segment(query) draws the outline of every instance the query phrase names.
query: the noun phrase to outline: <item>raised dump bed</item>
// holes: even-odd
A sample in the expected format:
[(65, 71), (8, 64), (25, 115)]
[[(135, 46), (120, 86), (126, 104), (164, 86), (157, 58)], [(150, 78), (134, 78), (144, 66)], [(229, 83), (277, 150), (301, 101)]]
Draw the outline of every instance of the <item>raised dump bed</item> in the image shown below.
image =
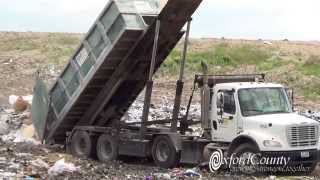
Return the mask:
[(115, 1), (110, 1), (91, 29), (57, 81), (47, 95), (43, 83), (39, 80), (36, 85), (35, 90), (35, 96), (32, 107), (33, 120), (37, 130), (42, 139), (49, 143), (64, 143), (67, 132), (72, 130), (76, 125), (87, 126), (107, 126), (112, 120), (119, 121), (120, 119), (145, 86), (146, 80), (151, 58), (153, 40), (155, 32), (155, 18), (159, 18), (161, 22), (159, 41), (159, 47), (156, 60), (156, 69), (158, 68), (178, 42), (184, 33), (180, 31), (199, 5), (202, 0), (173, 0), (169, 1), (158, 17), (158, 9), (152, 1), (144, 0), (117, 0)]

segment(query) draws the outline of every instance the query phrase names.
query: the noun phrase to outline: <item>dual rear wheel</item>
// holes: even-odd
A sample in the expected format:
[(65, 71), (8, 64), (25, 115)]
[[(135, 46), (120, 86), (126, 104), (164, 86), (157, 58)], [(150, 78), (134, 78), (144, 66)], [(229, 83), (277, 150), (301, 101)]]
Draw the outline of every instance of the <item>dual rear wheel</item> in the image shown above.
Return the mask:
[(74, 156), (78, 157), (83, 158), (97, 157), (101, 162), (106, 162), (114, 160), (117, 158), (118, 154), (117, 144), (115, 138), (109, 135), (105, 134), (100, 135), (98, 139), (95, 137), (90, 135), (88, 132), (84, 131), (77, 131), (73, 134), (71, 142), (71, 152)]
[[(77, 131), (72, 135), (71, 146), (71, 152), (74, 156), (82, 158), (87, 158), (95, 156), (102, 162), (109, 162), (117, 159), (118, 155), (118, 142), (116, 138), (110, 135), (106, 134), (101, 135), (97, 138), (91, 135), (85, 131)], [(155, 137), (154, 142), (153, 140), (151, 151), (153, 159), (156, 165), (165, 168), (170, 168), (176, 166), (180, 159), (180, 152), (177, 152), (175, 147), (172, 141), (168, 136), (164, 135), (160, 135)]]
[(170, 168), (175, 166), (179, 163), (180, 159), (180, 152), (177, 152), (174, 145), (173, 144), (172, 140), (167, 136), (163, 135), (159, 135), (161, 136), (158, 136), (154, 139), (152, 149), (152, 153), (153, 159), (156, 165), (157, 165), (164, 168)]

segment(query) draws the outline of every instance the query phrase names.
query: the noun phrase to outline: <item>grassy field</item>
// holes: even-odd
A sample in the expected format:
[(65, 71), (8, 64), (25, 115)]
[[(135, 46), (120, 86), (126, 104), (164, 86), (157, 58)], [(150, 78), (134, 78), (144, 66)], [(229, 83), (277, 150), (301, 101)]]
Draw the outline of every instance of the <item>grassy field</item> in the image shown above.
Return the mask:
[[(187, 70), (188, 79), (191, 79), (195, 73), (200, 73), (201, 67), (199, 62), (204, 61), (209, 65), (210, 74), (256, 73), (266, 73), (269, 81), (282, 83), (295, 89), (297, 94), (306, 99), (315, 102), (320, 102), (320, 43), (316, 42), (301, 42), (277, 41), (265, 42), (261, 40), (252, 41), (242, 40), (212, 39), (192, 39), (189, 43), (189, 51), (187, 59)], [(0, 69), (2, 73), (0, 77), (0, 82), (2, 85), (0, 88), (1, 95), (6, 98), (9, 94), (27, 94), (32, 92), (33, 80), (33, 76), (37, 69), (43, 69), (45, 72), (53, 68), (58, 74), (74, 52), (81, 40), (83, 34), (51, 33), (24, 33), (0, 32)], [(179, 70), (182, 43), (180, 43), (167, 59), (157, 74), (158, 79), (169, 79), (173, 80), (177, 77)]]
[[(308, 99), (319, 100), (320, 98), (320, 49), (319, 45), (311, 43), (309, 44), (301, 42), (288, 42), (274, 41), (272, 44), (261, 41), (226, 40), (210, 39), (204, 40), (191, 40), (187, 66), (187, 74), (201, 73), (201, 61), (208, 63), (210, 74), (225, 74), (266, 73), (268, 81), (277, 82), (284, 84), (296, 90), (301, 95)], [(177, 47), (171, 54), (161, 69), (160, 73), (175, 75), (177, 71), (178, 73), (181, 54), (181, 48)]]

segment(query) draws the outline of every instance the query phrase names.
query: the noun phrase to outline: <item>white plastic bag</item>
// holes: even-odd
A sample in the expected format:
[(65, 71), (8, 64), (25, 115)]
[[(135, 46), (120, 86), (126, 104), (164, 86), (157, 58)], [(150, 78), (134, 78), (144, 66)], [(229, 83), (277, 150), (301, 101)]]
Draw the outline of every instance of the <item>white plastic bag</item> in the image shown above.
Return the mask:
[(72, 172), (79, 171), (80, 169), (80, 167), (76, 167), (74, 164), (70, 163), (66, 163), (65, 160), (66, 159), (60, 159), (62, 160), (58, 160), (48, 171), (48, 174), (52, 176), (55, 176), (61, 174), (65, 172)]

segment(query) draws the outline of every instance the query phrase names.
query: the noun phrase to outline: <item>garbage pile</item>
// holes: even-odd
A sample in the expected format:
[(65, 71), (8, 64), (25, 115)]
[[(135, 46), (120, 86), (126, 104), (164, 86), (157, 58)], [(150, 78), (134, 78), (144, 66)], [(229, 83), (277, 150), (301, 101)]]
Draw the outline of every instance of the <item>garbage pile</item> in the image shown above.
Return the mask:
[(308, 118), (310, 118), (320, 122), (320, 112), (316, 112), (309, 110), (308, 111), (302, 112), (300, 114)]
[[(37, 136), (33, 127), (30, 112), (30, 100), (25, 96), (11, 96), (12, 104), (12, 109), (0, 108), (0, 179), (27, 179), (29, 180), (38, 179), (110, 179), (114, 180), (131, 179), (159, 180), (160, 179), (223, 179), (227, 178), (252, 179), (252, 177), (247, 177), (243, 176), (239, 177), (232, 176), (226, 172), (212, 173), (205, 167), (200, 168), (181, 167), (170, 169), (163, 169), (155, 166), (151, 160), (138, 158), (122, 157), (119, 160), (107, 163), (101, 163), (93, 159), (82, 159), (66, 154), (63, 146), (50, 146), (41, 144)], [(150, 112), (150, 120), (158, 120), (171, 117), (173, 106), (165, 102), (156, 107), (152, 106)], [(129, 110), (126, 117), (128, 122), (133, 122), (140, 121), (143, 107), (143, 100), (138, 99)], [(200, 104), (191, 106), (190, 117), (195, 119), (200, 118)], [(180, 117), (185, 114), (186, 108), (182, 107)], [(18, 106), (24, 108), (16, 108), (17, 102), (24, 106)], [(317, 113), (309, 113), (316, 117)], [(22, 111), (26, 107), (24, 111)]]
[[(163, 102), (156, 106), (156, 105), (151, 104), (149, 115), (149, 120), (152, 121), (159, 120), (168, 119), (172, 118), (173, 106), (174, 105), (170, 103), (165, 99), (163, 99)], [(127, 113), (123, 118), (122, 120), (128, 122), (140, 122), (142, 117), (142, 113), (144, 104), (144, 99), (140, 97), (132, 104)], [(191, 119), (197, 119), (199, 120), (201, 116), (201, 108), (200, 104), (194, 104), (190, 106), (189, 114), (188, 118)], [(180, 110), (180, 114), (179, 117), (181, 117), (185, 116), (187, 109), (185, 106), (181, 106)]]
[[(173, 105), (169, 103), (165, 98), (162, 103), (155, 105), (151, 104), (151, 105), (149, 113), (149, 121), (165, 120), (170, 119), (172, 118), (173, 106)], [(139, 97), (132, 105), (122, 119), (122, 121), (129, 123), (137, 122), (141, 122), (144, 103), (143, 98)], [(190, 108), (188, 118), (189, 119), (196, 120), (200, 120), (201, 116), (201, 105), (199, 104), (194, 104), (190, 106)], [(191, 126), (188, 128), (192, 129), (192, 132), (186, 132), (188, 133), (192, 133), (189, 135), (196, 135), (201, 136), (203, 132), (202, 128), (201, 128), (200, 124), (196, 124), (196, 125)], [(187, 107), (183, 106), (180, 107), (180, 111), (179, 118), (185, 117), (184, 116), (186, 115)], [(153, 125), (151, 126), (155, 127), (165, 126), (165, 124), (161, 125)]]
[[(121, 160), (104, 164), (94, 160), (87, 160), (74, 157), (65, 153), (64, 147), (60, 146), (54, 146), (42, 145), (38, 138), (32, 123), (30, 111), (30, 105), (32, 102), (32, 96), (17, 96), (13, 95), (9, 97), (9, 102), (12, 108), (0, 108), (0, 178), (9, 179), (45, 179), (52, 178), (56, 179), (68, 177), (70, 179), (151, 179), (161, 179), (165, 178), (176, 179), (183, 177), (201, 177), (200, 173), (193, 170), (183, 169), (165, 170), (157, 167), (148, 159), (131, 159), (127, 157)], [(152, 107), (150, 113), (150, 119), (155, 120), (171, 117), (172, 110), (172, 106), (167, 103), (158, 108)], [(143, 100), (137, 100), (128, 113), (128, 121), (133, 122), (141, 120), (141, 116), (143, 105)], [(191, 116), (199, 116), (198, 112), (197, 107), (192, 107)]]
[[(145, 179), (153, 180), (160, 179), (176, 179), (187, 178), (198, 179), (203, 176), (201, 171), (198, 169), (179, 168), (166, 170), (155, 166), (149, 159), (132, 158), (126, 157), (114, 162), (106, 163), (101, 163), (95, 160), (87, 159), (80, 159), (65, 153), (64, 146), (50, 146), (41, 144), (36, 134), (31, 119), (30, 106), (33, 97), (27, 96), (10, 96), (11, 109), (5, 108), (0, 108), (0, 178), (7, 179), (57, 179), (61, 178), (76, 179)], [(165, 117), (171, 117), (172, 106), (167, 103), (158, 108), (152, 107), (150, 113), (150, 119), (155, 120)], [(138, 100), (131, 108), (128, 114), (128, 121), (132, 122), (142, 120), (140, 118), (143, 106), (143, 101)], [(200, 115), (192, 112), (198, 112), (197, 108), (195, 105), (191, 111), (192, 116), (198, 116)]]

